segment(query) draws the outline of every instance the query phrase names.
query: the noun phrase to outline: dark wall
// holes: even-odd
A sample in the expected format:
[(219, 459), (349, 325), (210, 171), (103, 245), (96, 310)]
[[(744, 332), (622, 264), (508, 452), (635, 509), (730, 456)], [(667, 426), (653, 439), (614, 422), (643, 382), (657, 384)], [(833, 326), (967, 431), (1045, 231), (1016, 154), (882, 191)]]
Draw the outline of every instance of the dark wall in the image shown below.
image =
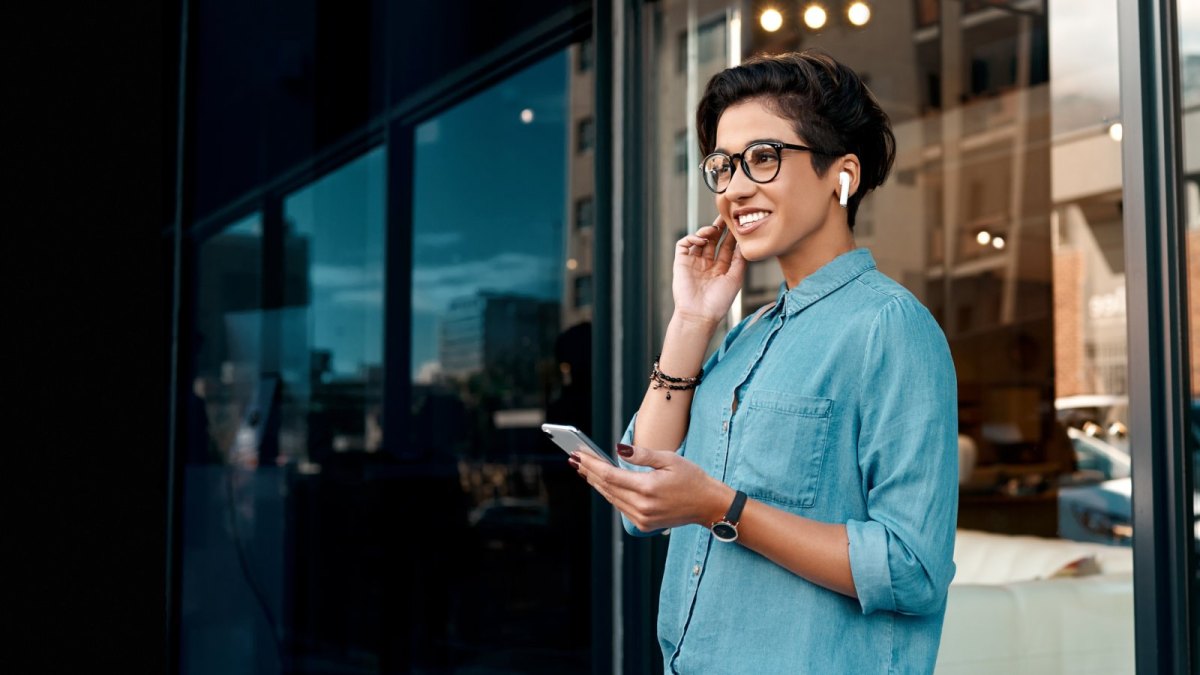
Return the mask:
[(162, 232), (170, 217), (174, 15), (169, 1), (137, 0), (119, 3), (8, 3), (0, 20), (3, 59), (0, 158), (4, 199), (3, 240), (5, 358), (2, 438), (5, 517), (3, 529), (5, 670), (12, 672), (163, 672), (166, 430), (169, 282)]

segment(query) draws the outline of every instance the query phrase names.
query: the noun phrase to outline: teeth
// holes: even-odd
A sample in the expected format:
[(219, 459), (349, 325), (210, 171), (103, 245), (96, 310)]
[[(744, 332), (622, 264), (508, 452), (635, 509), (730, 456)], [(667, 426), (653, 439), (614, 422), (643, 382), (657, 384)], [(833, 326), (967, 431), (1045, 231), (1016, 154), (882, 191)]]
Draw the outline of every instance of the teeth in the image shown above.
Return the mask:
[(739, 216), (739, 224), (743, 226), (760, 220), (768, 215), (768, 212), (761, 212), (755, 212)]

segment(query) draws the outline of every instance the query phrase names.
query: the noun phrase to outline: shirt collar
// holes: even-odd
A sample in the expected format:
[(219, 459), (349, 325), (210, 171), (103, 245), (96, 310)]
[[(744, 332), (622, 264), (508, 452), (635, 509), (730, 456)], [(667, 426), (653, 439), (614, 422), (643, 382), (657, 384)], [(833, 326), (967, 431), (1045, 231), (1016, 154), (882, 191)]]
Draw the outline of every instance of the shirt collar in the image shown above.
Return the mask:
[(802, 310), (868, 271), (876, 268), (876, 264), (870, 250), (863, 248), (857, 248), (835, 258), (801, 281), (794, 289), (788, 290), (786, 282), (781, 283), (776, 300), (776, 307), (782, 307), (785, 315), (791, 315)]

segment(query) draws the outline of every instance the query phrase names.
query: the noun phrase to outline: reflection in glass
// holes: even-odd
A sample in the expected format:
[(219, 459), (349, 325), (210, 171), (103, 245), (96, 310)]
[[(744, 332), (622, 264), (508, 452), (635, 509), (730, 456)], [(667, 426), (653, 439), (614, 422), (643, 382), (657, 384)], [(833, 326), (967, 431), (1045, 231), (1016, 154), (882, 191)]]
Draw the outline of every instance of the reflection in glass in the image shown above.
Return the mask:
[[(379, 147), (310, 185), (283, 198), (285, 257), (285, 304), (299, 309), (283, 327), (280, 370), (291, 395), (281, 438), (282, 452), (318, 464), (331, 453), (353, 451), (378, 452), (383, 443), (380, 413), (383, 362), (384, 150)], [(303, 302), (286, 296), (290, 292), (305, 294)]]
[(380, 599), (369, 591), (381, 587), (378, 570), (346, 568), (345, 549), (373, 550), (346, 533), (345, 520), (362, 521), (361, 508), (344, 500), (345, 488), (362, 498), (362, 478), (346, 471), (383, 447), (379, 415), (383, 361), (384, 151), (378, 148), (283, 198), (268, 196), (263, 210), (225, 228), (196, 246), (192, 396), (185, 418), (189, 430), (184, 496), (181, 668), (182, 672), (280, 672), (306, 669), (310, 659), (345, 665), (343, 650), (358, 649), (378, 663), (391, 651), (366, 626)]
[(241, 420), (253, 394), (261, 367), (256, 319), (261, 312), (263, 231), (261, 214), (255, 213), (236, 222), (198, 247), (196, 258), (197, 274), (192, 368), (193, 374), (188, 416), (188, 464), (229, 463), (238, 445), (236, 441)]
[[(655, 145), (647, 162), (656, 169), (647, 222), (658, 223), (653, 235), (658, 341), (670, 315), (671, 244), (685, 232), (710, 223), (716, 212), (710, 195), (696, 174), (678, 175), (678, 134), (686, 128), (692, 154), (697, 144), (689, 119), (705, 84), (715, 71), (756, 53), (823, 48), (861, 74), (893, 121), (898, 156), (888, 183), (862, 203), (855, 230), (857, 244), (871, 249), (881, 270), (905, 285), (934, 313), (950, 342), (959, 381), (960, 457), (959, 576), (953, 584), (938, 672), (977, 672), (983, 666), (1009, 672), (1038, 672), (1044, 658), (1080, 671), (1133, 672), (1133, 640), (1131, 492), (1128, 443), (1121, 148), (1112, 131), (1119, 118), (1116, 5), (1083, 0), (1025, 0), (1007, 3), (926, 1), (870, 3), (871, 17), (859, 27), (832, 10), (818, 30), (804, 25), (800, 11), (785, 13), (777, 30), (764, 30), (753, 2), (667, 0), (654, 4), (650, 41)], [(774, 260), (751, 263), (732, 322), (773, 300), (783, 278)], [(1039, 570), (998, 569), (985, 579), (979, 572), (1002, 556), (1044, 555), (1073, 563)], [(700, 26), (741, 38), (741, 48), (729, 39), (727, 57), (702, 59)], [(1045, 578), (1044, 583), (1021, 587), (1022, 610), (997, 606), (990, 588)], [(1015, 635), (1057, 635), (1038, 644), (989, 640), (979, 636)]]
[[(1182, 86), (1183, 170), (1184, 212), (1189, 310), (1187, 319), (1189, 335), (1191, 398), (1189, 432), (1188, 436), (1190, 468), (1193, 482), (1193, 531), (1195, 543), (1192, 576), (1192, 626), (1200, 626), (1200, 9), (1195, 2), (1178, 2), (1180, 77)], [(1200, 672), (1200, 643), (1195, 635), (1191, 647), (1193, 672)]]
[(571, 68), (578, 46), (539, 63), (416, 127), (413, 251), (412, 356), (412, 419), (404, 431), (406, 452), (420, 462), (424, 476), (418, 488), (437, 509), (435, 527), (446, 546), (435, 559), (417, 563), (425, 591), (412, 605), (416, 613), (441, 608), (422, 629), (424, 642), (414, 649), (413, 664), (485, 670), (500, 665), (523, 672), (582, 672), (587, 669), (590, 634), (589, 492), (539, 426), (548, 421), (590, 429), (591, 241), (594, 219), (591, 168), (595, 129), (591, 113), (591, 69)]

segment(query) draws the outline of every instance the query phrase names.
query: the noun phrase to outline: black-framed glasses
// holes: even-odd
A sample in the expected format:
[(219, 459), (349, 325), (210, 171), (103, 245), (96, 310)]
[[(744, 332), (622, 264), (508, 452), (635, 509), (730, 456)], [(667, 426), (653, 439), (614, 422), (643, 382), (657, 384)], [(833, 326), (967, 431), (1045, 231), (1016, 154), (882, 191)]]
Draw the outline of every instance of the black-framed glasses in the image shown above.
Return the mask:
[(747, 178), (759, 184), (768, 183), (776, 178), (780, 170), (782, 149), (812, 152), (816, 154), (828, 154), (806, 146), (769, 140), (759, 140), (751, 143), (740, 153), (732, 155), (716, 152), (709, 154), (703, 161), (700, 166), (706, 186), (714, 193), (721, 194), (726, 191), (738, 164), (740, 164)]

